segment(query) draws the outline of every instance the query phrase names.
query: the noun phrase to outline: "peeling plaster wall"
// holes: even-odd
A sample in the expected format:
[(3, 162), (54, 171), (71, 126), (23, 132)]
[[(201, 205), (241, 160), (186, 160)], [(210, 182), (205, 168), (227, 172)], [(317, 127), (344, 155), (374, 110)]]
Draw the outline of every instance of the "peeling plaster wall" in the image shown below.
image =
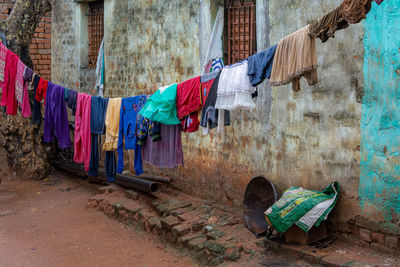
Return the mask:
[(361, 175), (359, 192), (361, 205), (364, 214), (378, 222), (389, 231), (399, 234), (400, 230), (400, 134), (400, 101), (399, 97), (400, 85), (400, 27), (400, 1), (384, 1), (379, 7), (374, 9), (368, 15), (365, 25), (366, 32), (364, 40), (365, 48), (364, 74), (365, 78), (365, 93), (362, 108), (361, 133)]
[(52, 1), (52, 41), (51, 45), (52, 61), (52, 81), (65, 87), (78, 90), (82, 92), (93, 93), (95, 82), (95, 69), (87, 69), (87, 57), (83, 56), (85, 50), (87, 55), (87, 38), (88, 33), (84, 21), (86, 17), (82, 4), (75, 3), (74, 0), (65, 0), (61, 1)]
[[(289, 85), (271, 88), (266, 81), (259, 88), (259, 95), (255, 112), (232, 111), (231, 124), (224, 135), (217, 135), (214, 131), (208, 136), (202, 136), (201, 132), (183, 135), (185, 166), (172, 170), (144, 167), (150, 173), (172, 176), (177, 181), (176, 186), (188, 193), (241, 207), (246, 184), (256, 175), (264, 175), (276, 184), (282, 191), (291, 186), (299, 186), (320, 190), (336, 179), (340, 182), (342, 192), (333, 216), (336, 221), (345, 222), (360, 214), (376, 193), (364, 189), (372, 186), (373, 177), (367, 176), (365, 170), (371, 167), (375, 140), (364, 139), (362, 143), (364, 169), (360, 173), (360, 152), (361, 128), (364, 136), (370, 135), (374, 129), (360, 125), (365, 76), (367, 80), (365, 88), (373, 101), (377, 101), (378, 88), (391, 86), (395, 80), (390, 76), (380, 76), (382, 87), (372, 87), (373, 83), (363, 71), (371, 71), (372, 67), (364, 67), (364, 43), (368, 43), (368, 37), (364, 41), (364, 28), (362, 23), (336, 33), (336, 37), (323, 44), (317, 39), (319, 84), (311, 87), (303, 80), (300, 92), (294, 93)], [(170, 1), (152, 0), (105, 0), (105, 95), (111, 97), (124, 97), (153, 93), (161, 86), (182, 81), (200, 74), (201, 66), (217, 10), (217, 1), (209, 0)], [(260, 51), (278, 42), (281, 38), (318, 19), (339, 5), (342, 0), (313, 0), (309, 1), (291, 0), (257, 0), (257, 44)], [(53, 36), (52, 48), (54, 81), (72, 87), (83, 79), (79, 68), (82, 52), (79, 48), (82, 41), (77, 33), (82, 31), (76, 4), (69, 0), (53, 5)], [(376, 49), (368, 44), (367, 66), (383, 68), (374, 61)], [(389, 153), (396, 153), (394, 133), (386, 137), (392, 145), (387, 147)], [(372, 108), (367, 105), (367, 113), (375, 114), (377, 105)], [(369, 15), (367, 25), (379, 24)], [(365, 200), (359, 205), (359, 186), (361, 176), (360, 192)], [(380, 60), (388, 60), (394, 51), (385, 54)], [(376, 32), (383, 31), (384, 25), (375, 25)], [(396, 99), (391, 94), (385, 101)], [(384, 182), (382, 187), (396, 183)], [(389, 195), (394, 196), (395, 192), (390, 190)], [(373, 15), (377, 7), (373, 4)], [(367, 35), (371, 35), (373, 31), (367, 31)]]
[[(336, 179), (340, 182), (343, 191), (335, 217), (344, 221), (359, 213), (358, 196), (359, 179), (361, 98), (363, 89), (363, 29), (362, 25), (352, 25), (349, 29), (337, 33), (337, 37), (324, 44), (317, 40), (320, 83), (312, 88), (303, 82), (300, 93), (293, 93), (289, 85), (270, 89), (265, 82), (259, 89), (256, 112), (236, 111), (232, 113), (232, 125), (226, 129), (225, 135), (219, 136), (214, 132), (209, 136), (202, 136), (201, 132), (193, 134), (183, 134), (185, 166), (173, 171), (145, 168), (150, 172), (173, 176), (177, 181), (177, 186), (186, 192), (225, 203), (241, 205), (247, 183), (257, 174), (263, 174), (274, 182), (283, 190), (291, 186), (300, 186), (320, 190)], [(200, 74), (200, 64), (204, 40), (198, 40), (209, 33), (213, 23), (204, 23), (204, 19), (214, 19), (215, 14), (203, 14), (214, 9), (212, 1), (184, 1), (114, 0), (106, 0), (106, 95), (123, 97), (146, 93), (153, 93), (160, 86), (184, 80)], [(258, 49), (262, 50), (277, 42), (283, 37), (319, 18), (339, 5), (341, 1), (315, 0), (306, 2), (295, 0), (258, 0), (257, 19)], [(199, 10), (204, 4), (207, 8)]]
[(105, 77), (106, 95), (123, 97), (141, 94), (149, 94), (155, 92), (161, 85), (168, 85), (196, 75), (200, 72), (199, 37), (199, 14), (200, 0), (182, 1), (176, 0), (170, 1), (150, 0), (106, 0), (105, 7), (106, 22), (105, 27), (105, 58), (106, 72)]

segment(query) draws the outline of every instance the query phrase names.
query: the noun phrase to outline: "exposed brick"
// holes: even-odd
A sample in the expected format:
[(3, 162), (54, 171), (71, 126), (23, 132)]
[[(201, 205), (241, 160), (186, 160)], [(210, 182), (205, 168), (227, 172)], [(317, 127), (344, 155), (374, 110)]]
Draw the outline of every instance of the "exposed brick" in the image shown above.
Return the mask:
[(394, 236), (387, 236), (385, 239), (385, 246), (392, 249), (397, 248), (398, 242), (398, 238)]
[(385, 243), (385, 238), (384, 234), (380, 233), (373, 232), (372, 231), (371, 236), (372, 241), (381, 245), (384, 245)]
[(44, 49), (44, 44), (39, 44), (38, 47), (40, 49)]
[(367, 242), (371, 242), (372, 241), (371, 236), (371, 231), (364, 229), (360, 229), (360, 236), (361, 240), (363, 240)]

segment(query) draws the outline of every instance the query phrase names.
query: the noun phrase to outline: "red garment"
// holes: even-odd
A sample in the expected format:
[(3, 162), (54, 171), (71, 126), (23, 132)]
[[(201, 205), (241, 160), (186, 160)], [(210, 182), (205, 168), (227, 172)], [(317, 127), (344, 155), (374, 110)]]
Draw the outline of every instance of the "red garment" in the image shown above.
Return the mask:
[(199, 77), (193, 78), (177, 85), (177, 98), (176, 102), (177, 108), (177, 114), (180, 121), (186, 116), (202, 108), (202, 95), (201, 90), (200, 75)]
[(2, 94), (0, 105), (8, 107), (6, 113), (9, 115), (17, 115), (17, 108), (18, 104), (15, 98), (15, 81), (17, 69), (17, 64), (19, 59), (17, 55), (12, 52), (13, 51), (7, 50), (7, 57), (6, 62), (5, 71)]
[(40, 78), (38, 86), (36, 92), (35, 99), (39, 102), (46, 99), (46, 94), (48, 85), (48, 81), (44, 79)]
[(198, 118), (198, 111), (196, 111), (187, 116), (183, 118), (185, 119), (181, 120), (182, 130), (184, 132), (192, 133), (197, 131), (199, 130), (200, 122)]
[(212, 79), (212, 80), (202, 83), (201, 84), (201, 85), (202, 100), (203, 106), (209, 94), (211, 88), (213, 84), (215, 79)]

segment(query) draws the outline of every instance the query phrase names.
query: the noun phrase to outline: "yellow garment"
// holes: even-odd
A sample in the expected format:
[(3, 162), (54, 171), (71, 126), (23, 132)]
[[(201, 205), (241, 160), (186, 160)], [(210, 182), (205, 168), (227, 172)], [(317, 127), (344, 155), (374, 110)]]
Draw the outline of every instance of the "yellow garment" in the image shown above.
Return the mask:
[(278, 44), (275, 55), (272, 70), (270, 81), (270, 86), (277, 86), (287, 84), (292, 82), (292, 88), (295, 92), (300, 90), (300, 79), (303, 75), (307, 80), (309, 85), (314, 85), (318, 82), (317, 71), (317, 60), (315, 39), (309, 36), (309, 31), (310, 25), (309, 25), (289, 35), (281, 40)]
[(120, 113), (122, 98), (111, 98), (109, 100), (106, 115), (105, 121), (106, 129), (106, 133), (105, 142), (103, 146), (103, 150), (106, 151), (113, 151), (117, 150), (118, 146), (119, 123), (120, 121)]

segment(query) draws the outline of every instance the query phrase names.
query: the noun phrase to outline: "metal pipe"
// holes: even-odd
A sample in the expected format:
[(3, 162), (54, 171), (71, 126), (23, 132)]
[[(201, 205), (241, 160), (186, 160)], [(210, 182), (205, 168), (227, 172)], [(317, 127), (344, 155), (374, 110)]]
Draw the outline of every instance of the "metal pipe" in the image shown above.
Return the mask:
[(167, 177), (155, 176), (151, 175), (141, 174), (140, 176), (136, 176), (137, 178), (149, 180), (164, 183), (171, 184), (175, 184), (175, 180), (171, 178)]
[[(155, 194), (160, 193), (162, 189), (162, 185), (158, 182), (141, 179), (138, 177), (133, 177), (122, 175), (117, 174), (115, 178), (115, 183), (122, 186), (129, 188), (136, 189), (148, 193)], [(80, 176), (88, 176), (85, 171), (83, 167), (77, 164), (72, 163), (70, 162), (58, 161), (52, 163), (55, 167), (64, 171), (69, 172), (73, 172)], [(106, 177), (105, 170), (99, 169), (98, 173), (100, 177)], [(99, 178), (102, 180), (104, 179)]]

